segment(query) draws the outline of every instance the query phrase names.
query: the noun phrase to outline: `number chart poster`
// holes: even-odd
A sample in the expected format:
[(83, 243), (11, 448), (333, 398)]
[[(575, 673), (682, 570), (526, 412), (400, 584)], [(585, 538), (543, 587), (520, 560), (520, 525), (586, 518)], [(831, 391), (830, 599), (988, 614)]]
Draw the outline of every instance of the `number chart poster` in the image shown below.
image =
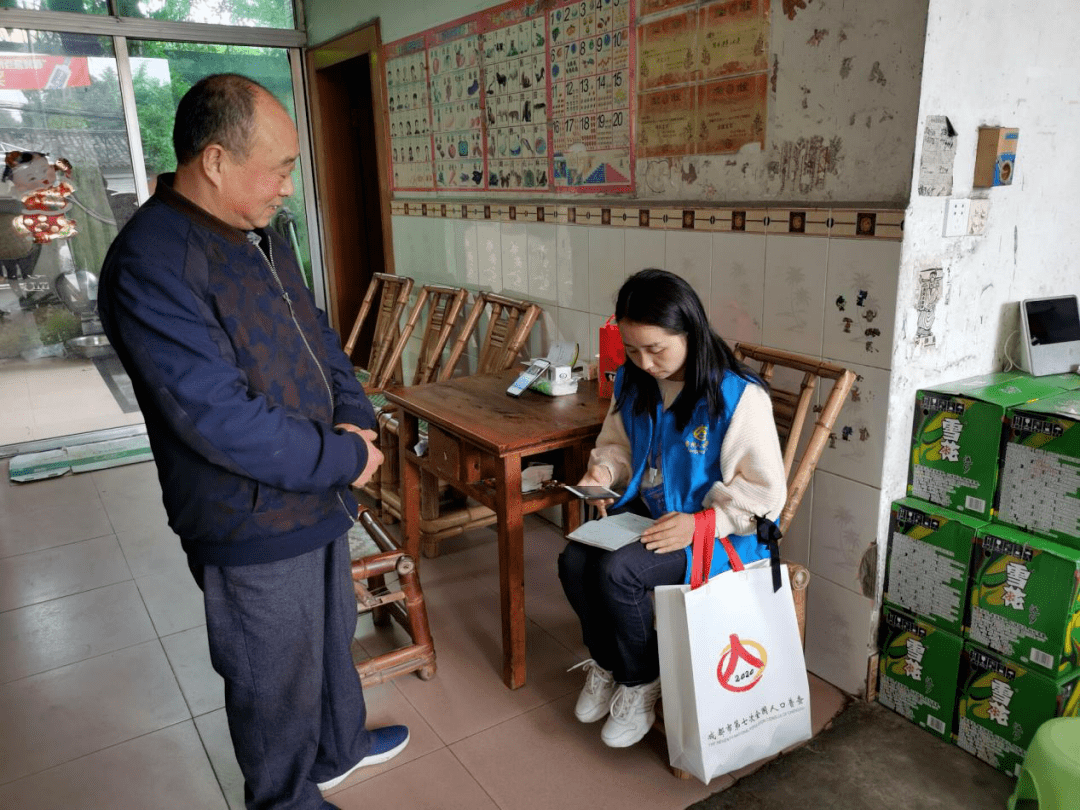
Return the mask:
[(634, 0), (534, 0), (530, 3), (516, 0), (384, 46), (383, 59), (389, 104), (391, 180), (394, 191), (498, 191), (556, 193), (620, 193), (633, 191), (634, 151), (632, 128), (634, 117)]
[(700, 6), (677, 1), (643, 0), (642, 12), (651, 14), (637, 27), (639, 59), (638, 139), (637, 152), (643, 157), (671, 157), (681, 155), (733, 153), (750, 142), (764, 145), (768, 87), (767, 39), (769, 27), (769, 0), (732, 0)]

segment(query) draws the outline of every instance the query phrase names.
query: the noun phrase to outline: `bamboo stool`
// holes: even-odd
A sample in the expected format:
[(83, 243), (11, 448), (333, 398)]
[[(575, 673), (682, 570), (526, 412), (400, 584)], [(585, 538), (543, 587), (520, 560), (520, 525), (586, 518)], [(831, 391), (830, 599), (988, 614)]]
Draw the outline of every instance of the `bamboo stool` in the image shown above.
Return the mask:
[[(360, 506), (358, 521), (381, 552), (352, 561), (351, 569), (359, 613), (371, 611), (375, 625), (384, 626), (394, 619), (409, 635), (413, 643), (356, 664), (363, 686), (372, 686), (403, 674), (414, 672), (423, 680), (430, 680), (436, 673), (436, 658), (421, 587), (415, 561), (398, 546), (371, 512)], [(386, 575), (396, 573), (401, 590), (391, 591), (387, 586)]]

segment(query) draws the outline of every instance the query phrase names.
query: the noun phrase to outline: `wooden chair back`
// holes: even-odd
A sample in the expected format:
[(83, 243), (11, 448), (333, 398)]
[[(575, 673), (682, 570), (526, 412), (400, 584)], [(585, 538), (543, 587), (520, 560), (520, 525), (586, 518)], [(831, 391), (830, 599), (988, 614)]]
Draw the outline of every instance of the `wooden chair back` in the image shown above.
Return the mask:
[(440, 381), (451, 377), (468, 341), (479, 328), (481, 317), (486, 310), (488, 317), (483, 337), (480, 342), (476, 373), (491, 373), (506, 370), (513, 366), (533, 327), (542, 310), (538, 304), (515, 300), (493, 293), (486, 292), (478, 294), (439, 377)]
[(443, 354), (465, 303), (467, 293), (465, 289), (440, 285), (424, 285), (421, 290), (404, 328), (402, 338), (398, 343), (390, 360), (392, 366), (400, 359), (405, 344), (413, 332), (426, 307), (427, 311), (417, 361), (411, 380), (412, 386), (432, 382), (442, 367)]
[[(775, 421), (783, 450), (784, 467), (788, 483), (788, 498), (778, 522), (781, 531), (786, 531), (797, 511), (831, 433), (837, 417), (855, 379), (854, 372), (832, 363), (815, 358), (753, 344), (738, 343), (733, 347), (736, 357), (756, 371), (770, 386)], [(814, 420), (808, 419), (820, 380), (822, 391), (829, 390)], [(795, 374), (783, 376), (800, 380), (796, 388), (777, 378), (777, 369), (789, 369)], [(795, 458), (804, 430), (813, 421), (801, 458)]]
[[(365, 388), (373, 391), (385, 388), (399, 364), (400, 352), (394, 351), (401, 335), (400, 317), (409, 299), (414, 282), (411, 278), (383, 273), (374, 273), (344, 348), (345, 353), (363, 375)], [(375, 317), (374, 333), (369, 358), (362, 364), (357, 364), (353, 356), (362, 327), (373, 312)]]

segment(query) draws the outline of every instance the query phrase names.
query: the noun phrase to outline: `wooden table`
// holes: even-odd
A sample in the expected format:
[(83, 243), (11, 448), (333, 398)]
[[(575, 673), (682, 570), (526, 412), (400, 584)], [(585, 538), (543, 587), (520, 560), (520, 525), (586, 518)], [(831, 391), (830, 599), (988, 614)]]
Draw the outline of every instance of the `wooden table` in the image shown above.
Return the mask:
[[(399, 407), (402, 535), (406, 550), (419, 561), (419, 526), (422, 474), (430, 480), (441, 479), (497, 513), (504, 681), (513, 690), (526, 684), (524, 589), (523, 515), (556, 505), (562, 505), (564, 529), (570, 532), (581, 523), (581, 511), (575, 499), (560, 488), (521, 493), (523, 459), (543, 453), (555, 466), (555, 479), (566, 482), (577, 482), (587, 466), (587, 454), (599, 432), (610, 401), (597, 399), (596, 381), (581, 381), (577, 394), (551, 397), (529, 390), (516, 400), (505, 393), (517, 374), (516, 370), (499, 374), (475, 375), (427, 385), (389, 389), (386, 398)], [(418, 420), (428, 421), (428, 452), (421, 458), (412, 451), (419, 438)]]

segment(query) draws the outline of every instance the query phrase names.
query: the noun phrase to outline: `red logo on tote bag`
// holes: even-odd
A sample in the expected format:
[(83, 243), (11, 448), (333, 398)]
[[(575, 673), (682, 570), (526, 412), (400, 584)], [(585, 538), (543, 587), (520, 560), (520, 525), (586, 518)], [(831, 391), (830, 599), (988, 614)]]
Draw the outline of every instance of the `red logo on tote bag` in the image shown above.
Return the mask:
[(752, 640), (740, 640), (736, 634), (731, 634), (729, 644), (721, 654), (717, 670), (717, 677), (720, 684), (724, 689), (734, 692), (746, 692), (753, 688), (761, 679), (767, 662), (767, 655), (763, 646)]

